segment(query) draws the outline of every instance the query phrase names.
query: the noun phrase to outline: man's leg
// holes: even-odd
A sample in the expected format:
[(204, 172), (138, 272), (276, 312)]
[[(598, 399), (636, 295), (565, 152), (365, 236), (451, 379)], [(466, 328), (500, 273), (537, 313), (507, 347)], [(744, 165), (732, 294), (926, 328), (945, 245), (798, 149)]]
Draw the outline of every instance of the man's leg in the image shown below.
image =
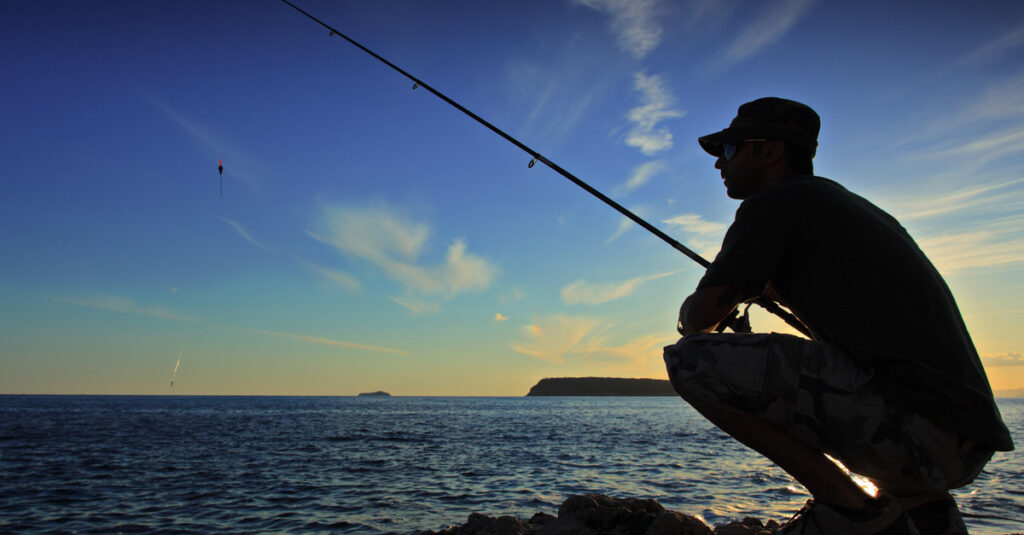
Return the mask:
[[(893, 498), (913, 517), (918, 516), (922, 535), (965, 533), (954, 503), (946, 490), (968, 484), (992, 454), (970, 446), (917, 416), (888, 406), (872, 384), (872, 375), (830, 345), (777, 334), (734, 335), (730, 334), (690, 335), (664, 350), (669, 377), (680, 395), (719, 428), (776, 463), (806, 487), (819, 502), (848, 510), (880, 506), (822, 452), (838, 458), (853, 471), (871, 479), (887, 498)], [(950, 529), (930, 525), (936, 510), (947, 508)]]
[(708, 420), (728, 434), (766, 457), (792, 476), (810, 492), (816, 501), (858, 511), (866, 507), (866, 500), (870, 498), (856, 483), (822, 452), (788, 433), (781, 427), (748, 414), (717, 406), (690, 395), (683, 389), (679, 394)]

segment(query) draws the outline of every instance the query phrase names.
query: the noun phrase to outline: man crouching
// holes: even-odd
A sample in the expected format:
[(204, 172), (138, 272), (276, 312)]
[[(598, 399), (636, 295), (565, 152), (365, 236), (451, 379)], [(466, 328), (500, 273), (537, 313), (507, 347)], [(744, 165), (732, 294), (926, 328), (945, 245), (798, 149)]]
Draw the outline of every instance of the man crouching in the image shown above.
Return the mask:
[[(1014, 447), (994, 400), (984, 369), (953, 297), (940, 274), (901, 225), (887, 213), (833, 181), (812, 175), (820, 122), (817, 113), (802, 103), (770, 97), (743, 104), (728, 128), (698, 139), (703, 149), (715, 158), (729, 197), (742, 200), (720, 251), (693, 293), (682, 304), (679, 318), (683, 339), (664, 350), (669, 377), (678, 394), (723, 431), (770, 459), (805, 486), (813, 498), (780, 532), (815, 534), (967, 534), (951, 490), (971, 483), (995, 451), (1010, 451)], [(812, 340), (781, 334), (725, 334), (712, 332), (739, 304), (763, 297), (787, 306), (812, 334)], [(873, 482), (880, 490), (878, 497), (867, 495), (826, 454)]]

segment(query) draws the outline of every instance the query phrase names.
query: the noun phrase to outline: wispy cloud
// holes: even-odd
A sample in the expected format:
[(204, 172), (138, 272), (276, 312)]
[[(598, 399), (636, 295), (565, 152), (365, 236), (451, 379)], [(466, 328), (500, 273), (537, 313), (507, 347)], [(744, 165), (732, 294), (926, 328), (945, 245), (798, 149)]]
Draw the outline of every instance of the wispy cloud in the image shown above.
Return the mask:
[(437, 303), (407, 298), (392, 297), (391, 299), (393, 302), (406, 309), (414, 315), (430, 315), (438, 313), (441, 309), (441, 306)]
[(684, 231), (693, 234), (706, 235), (708, 234), (719, 235), (723, 234), (726, 229), (726, 225), (722, 223), (704, 220), (703, 217), (697, 214), (684, 214), (663, 220), (663, 223), (679, 227)]
[(539, 63), (518, 59), (505, 65), (505, 87), (508, 97), (517, 101), (516, 107), (530, 110), (523, 116), (521, 135), (554, 143), (568, 136), (580, 121), (587, 117), (592, 107), (610, 87), (614, 78), (609, 75), (595, 78), (592, 70), (582, 68), (578, 60), (579, 54), (570, 49), (559, 52), (558, 57), (546, 58), (547, 62)]
[(514, 351), (533, 356), (551, 362), (563, 362), (567, 355), (586, 353), (590, 348), (601, 345), (605, 340), (607, 331), (611, 326), (597, 319), (577, 316), (553, 315), (538, 320), (534, 323), (521, 329), (522, 340), (511, 345)]
[(361, 290), (362, 286), (357, 278), (347, 273), (339, 270), (329, 268), (301, 259), (298, 260), (312, 272), (335, 285), (350, 291), (355, 292)]
[(573, 2), (606, 14), (611, 17), (611, 26), (616, 35), (620, 47), (638, 59), (642, 59), (660, 43), (663, 31), (659, 19), (661, 4), (660, 0), (573, 0)]
[(1024, 131), (1019, 130), (1021, 125), (1015, 125), (1009, 128), (983, 134), (968, 141), (960, 140), (945, 143), (911, 154), (912, 158), (928, 160), (961, 157), (971, 158), (974, 165), (983, 164), (1000, 158), (1004, 156), (1024, 151)]
[(628, 231), (633, 228), (636, 223), (626, 217), (622, 217), (614, 233), (606, 240), (606, 244), (612, 242), (617, 239), (623, 235)]
[(944, 215), (971, 210), (998, 207), (1006, 208), (1008, 203), (1012, 203), (1015, 199), (1020, 202), (1024, 201), (1014, 187), (1024, 183), (1024, 177), (1013, 180), (991, 184), (970, 184), (948, 193), (941, 193), (937, 195), (924, 195), (916, 191), (908, 198), (895, 198), (887, 199), (887, 209), (898, 216), (900, 220), (913, 220)]
[(523, 327), (520, 332), (520, 340), (513, 343), (511, 347), (514, 351), (550, 362), (561, 363), (571, 360), (583, 360), (591, 367), (606, 370), (614, 369), (632, 371), (642, 368), (653, 360), (660, 360), (662, 347), (677, 336), (648, 335), (636, 337), (621, 343), (616, 343), (613, 339), (614, 325), (595, 318), (563, 315), (553, 315), (538, 319), (532, 324)]
[(1007, 32), (997, 36), (988, 42), (954, 60), (954, 63), (966, 67), (974, 67), (994, 62), (1011, 50), (1019, 47), (1024, 46), (1024, 24), (1021, 24)]
[(641, 105), (630, 110), (627, 116), (632, 125), (626, 136), (626, 145), (638, 148), (644, 155), (651, 155), (672, 147), (674, 138), (668, 129), (658, 125), (666, 120), (684, 117), (687, 112), (671, 108), (675, 100), (666, 88), (664, 82), (659, 75), (649, 75), (638, 71), (634, 76), (634, 89), (640, 96)]
[[(1006, 180), (1003, 171), (991, 172), (999, 180), (990, 182), (980, 173), (965, 173), (961, 168), (952, 168), (951, 180), (959, 180), (951, 191), (931, 184), (926, 187), (916, 186), (913, 191), (898, 196), (880, 195), (875, 200), (906, 225), (919, 245), (940, 271), (945, 274), (971, 269), (1003, 269), (1020, 267), (1024, 260), (1024, 207), (1024, 178)], [(963, 176), (970, 176), (972, 181), (964, 183)], [(948, 183), (940, 177), (935, 184)]]
[(260, 166), (252, 164), (252, 158), (246, 155), (242, 151), (235, 149), (219, 134), (212, 128), (187, 118), (162, 100), (153, 96), (149, 96), (150, 102), (188, 135), (190, 139), (199, 146), (210, 160), (211, 177), (216, 168), (213, 164), (215, 160), (223, 160), (226, 176), (234, 177), (246, 183), (256, 191), (261, 191)]
[(344, 253), (366, 261), (378, 268), (387, 276), (402, 285), (411, 294), (435, 295), (447, 299), (462, 293), (486, 289), (497, 276), (498, 270), (489, 260), (469, 252), (466, 244), (461, 238), (451, 242), (443, 261), (434, 265), (425, 265), (420, 258), (432, 232), (428, 224), (414, 221), (387, 206), (354, 206), (336, 205), (325, 207), (319, 214), (314, 230), (309, 231), (310, 236)]
[(940, 271), (945, 274), (972, 268), (993, 268), (1019, 265), (1024, 262), (1024, 215), (973, 226), (957, 233), (945, 233), (917, 238), (918, 244)]
[(702, 216), (695, 214), (683, 214), (661, 221), (666, 224), (677, 227), (688, 235), (687, 243), (689, 247), (699, 252), (706, 257), (713, 257), (718, 251), (727, 226), (723, 223), (704, 220)]
[(768, 46), (782, 39), (793, 27), (796, 23), (814, 4), (816, 0), (785, 0), (785, 1), (760, 4), (767, 7), (750, 22), (738, 31), (735, 39), (727, 49), (719, 64), (723, 67), (737, 63), (755, 55)]
[[(614, 233), (606, 240), (606, 244), (614, 241), (623, 235), (628, 231), (638, 226), (638, 224), (632, 220), (624, 216), (619, 221), (619, 223)], [(639, 217), (643, 218), (647, 208), (643, 206), (638, 206), (634, 207), (630, 207), (629, 210)]]
[(597, 283), (589, 283), (582, 279), (577, 280), (562, 288), (560, 295), (563, 302), (571, 305), (578, 304), (595, 305), (630, 296), (640, 287), (649, 282), (672, 275), (678, 272), (665, 272), (637, 277), (621, 282)]
[(634, 168), (629, 179), (616, 190), (619, 194), (628, 193), (648, 183), (652, 177), (668, 170), (668, 166), (663, 161), (657, 160), (642, 164)]
[(198, 322), (198, 319), (182, 315), (165, 308), (157, 306), (144, 306), (136, 304), (134, 299), (104, 294), (99, 294), (90, 298), (65, 297), (53, 299), (54, 301), (107, 311), (156, 317), (183, 322)]
[(222, 217), (218, 218), (230, 227), (246, 241), (265, 250), (270, 250), (270, 248), (264, 244), (254, 239), (242, 225), (232, 220)]
[(499, 303), (504, 304), (511, 302), (515, 302), (523, 300), (525, 298), (525, 294), (522, 290), (516, 287), (502, 294), (499, 299)]
[(236, 328), (231, 329), (249, 333), (276, 337), (289, 339), (311, 344), (355, 349), (373, 352), (388, 353), (402, 355), (409, 355), (409, 351), (388, 347), (363, 344), (351, 342), (335, 340), (327, 338), (295, 334), (283, 332), (246, 328)]
[(494, 320), (498, 322), (507, 321), (509, 318), (500, 313), (496, 313), (494, 317)]
[(989, 367), (1006, 366), (1024, 366), (1024, 354), (1018, 352), (992, 353), (981, 355), (982, 361), (984, 365)]
[[(896, 141), (896, 146), (925, 145), (920, 149), (907, 154), (915, 159), (922, 155), (940, 154), (981, 139), (992, 138), (985, 142), (973, 145), (972, 150), (976, 152), (988, 144), (1002, 145), (1008, 142), (1002, 138), (1012, 138), (1012, 134), (1022, 129), (1021, 119), (1024, 115), (1024, 73), (988, 83), (975, 93), (965, 95), (957, 100), (953, 106), (943, 103), (942, 109), (931, 112), (926, 120), (908, 126), (906, 130), (911, 133)], [(954, 150), (947, 155), (965, 154)]]
[(594, 348), (585, 356), (591, 360), (600, 363), (605, 370), (626, 372), (644, 375), (647, 370), (653, 369), (659, 377), (663, 377), (664, 369), (663, 360), (663, 347), (679, 339), (676, 334), (656, 334), (635, 337), (622, 344)]

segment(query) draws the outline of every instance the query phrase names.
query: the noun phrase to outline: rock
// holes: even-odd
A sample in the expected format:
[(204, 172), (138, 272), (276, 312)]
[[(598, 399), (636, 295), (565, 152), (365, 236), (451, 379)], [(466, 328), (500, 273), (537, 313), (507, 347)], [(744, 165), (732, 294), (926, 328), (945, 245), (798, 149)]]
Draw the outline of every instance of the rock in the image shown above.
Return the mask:
[(531, 531), (530, 524), (526, 523), (519, 519), (509, 516), (491, 517), (478, 513), (472, 513), (466, 523), (460, 526), (455, 526), (436, 532), (427, 532), (436, 535), (525, 535), (536, 531)]
[(541, 526), (557, 520), (557, 517), (543, 512), (538, 512), (533, 515), (530, 519), (529, 524), (534, 525)]
[[(714, 535), (755, 535), (765, 530), (765, 525), (758, 519), (748, 517), (740, 521), (735, 521), (717, 527), (714, 531)], [(774, 524), (774, 521), (769, 522)]]
[(645, 535), (711, 535), (712, 531), (704, 522), (697, 518), (674, 511), (670, 511), (666, 510), (658, 514), (651, 523)]
[(557, 517), (543, 513), (537, 513), (527, 522), (508, 516), (492, 517), (476, 513), (472, 514), (466, 524), (455, 526), (436, 532), (426, 532), (422, 535), (713, 535), (712, 531), (702, 520), (677, 512), (665, 510), (656, 500), (628, 498), (622, 499), (594, 494), (588, 495), (571, 496), (561, 506)]
[(642, 535), (657, 514), (665, 510), (656, 500), (618, 499), (602, 495), (583, 495), (581, 496), (572, 496), (560, 506), (558, 516), (559, 520), (576, 521), (589, 530), (595, 533), (618, 533)]

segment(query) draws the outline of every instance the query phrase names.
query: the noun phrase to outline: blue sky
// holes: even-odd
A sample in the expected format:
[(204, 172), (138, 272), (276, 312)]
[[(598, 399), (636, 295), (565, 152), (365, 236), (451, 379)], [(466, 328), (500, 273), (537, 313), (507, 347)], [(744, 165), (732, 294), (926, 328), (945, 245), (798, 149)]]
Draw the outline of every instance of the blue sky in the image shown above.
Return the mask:
[[(0, 74), (3, 78), (0, 161), (0, 393), (352, 394), (379, 389), (406, 395), (522, 395), (542, 376), (664, 377), (660, 347), (673, 341), (677, 307), (700, 278), (700, 267), (547, 168), (433, 96), (282, 3), (264, 2), (5, 2), (0, 5)], [(1024, 182), (1024, 3), (909, 2), (532, 0), (518, 2), (306, 1), (299, 5), (443, 92), (711, 259), (736, 208), (695, 138), (726, 126), (741, 103), (769, 94), (804, 101), (823, 117), (816, 171), (873, 200), (901, 220), (948, 279), (996, 389), (1024, 388)], [(757, 313), (754, 328), (784, 330), (782, 323)], [(218, 160), (224, 161), (223, 197), (219, 196)]]

